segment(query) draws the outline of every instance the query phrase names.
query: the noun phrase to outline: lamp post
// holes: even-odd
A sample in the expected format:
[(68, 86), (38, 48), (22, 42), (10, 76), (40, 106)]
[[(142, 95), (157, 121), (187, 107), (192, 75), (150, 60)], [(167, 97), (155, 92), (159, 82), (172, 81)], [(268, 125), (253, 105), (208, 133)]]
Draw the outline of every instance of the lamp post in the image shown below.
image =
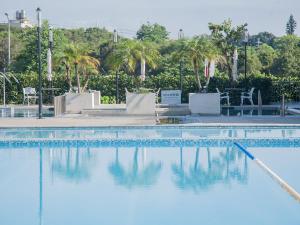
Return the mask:
[[(119, 102), (119, 79), (118, 70), (116, 69), (115, 81), (116, 91), (115, 96), (116, 94), (116, 104), (120, 103)], [(116, 30), (114, 30), (113, 35), (114, 51), (116, 50), (116, 46), (118, 41), (118, 34)]]
[[(182, 58), (181, 58), (179, 63), (180, 81), (180, 85), (181, 95), (182, 97), (183, 85), (183, 74), (182, 69), (183, 65), (182, 67), (183, 61), (182, 63)], [(178, 40), (182, 40), (184, 38), (184, 34), (182, 29), (180, 29), (178, 35)]]
[(50, 82), (51, 95), (51, 99), (54, 100), (54, 92), (53, 88), (52, 73), (52, 60), (53, 44), (53, 31), (52, 26), (49, 26), (49, 56), (50, 56), (48, 60), (49, 65), (48, 66), (48, 78)]
[(244, 61), (245, 59), (244, 64), (244, 69), (245, 69), (244, 73), (245, 81), (247, 78), (247, 47), (249, 40), (249, 33), (246, 31), (245, 30), (244, 37), (244, 41), (243, 39), (244, 45), (245, 56)]
[(41, 20), (41, 9), (39, 8), (36, 9), (37, 15), (38, 24), (37, 26), (38, 50), (38, 71), (39, 95), (39, 101), (38, 114), (38, 118), (41, 119), (42, 117), (42, 80), (41, 55), (41, 25), (42, 27)]
[(8, 73), (10, 69), (11, 53), (11, 36), (10, 25), (10, 21), (8, 13), (5, 13), (6, 18), (7, 16), (8, 28), (8, 49), (7, 68), (8, 69), (4, 70), (3, 83), (3, 104), (5, 108), (6, 105), (6, 80), (5, 76), (6, 72)]
[(5, 13), (6, 18), (7, 16), (8, 26), (8, 69), (10, 65), (11, 55), (11, 38), (10, 25), (10, 21), (8, 13)]

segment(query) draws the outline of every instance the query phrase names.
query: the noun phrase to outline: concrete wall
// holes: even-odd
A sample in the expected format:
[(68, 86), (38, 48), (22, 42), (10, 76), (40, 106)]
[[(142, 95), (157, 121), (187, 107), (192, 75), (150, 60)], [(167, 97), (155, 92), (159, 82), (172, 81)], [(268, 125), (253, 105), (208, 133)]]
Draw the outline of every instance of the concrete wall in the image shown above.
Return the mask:
[(155, 93), (146, 93), (144, 94), (127, 92), (126, 95), (126, 109), (128, 114), (137, 115), (155, 115), (155, 111), (156, 105), (155, 103), (156, 95)]
[(189, 108), (192, 114), (203, 114), (214, 115), (219, 114), (221, 113), (220, 100), (220, 95), (217, 93), (190, 93), (189, 96)]

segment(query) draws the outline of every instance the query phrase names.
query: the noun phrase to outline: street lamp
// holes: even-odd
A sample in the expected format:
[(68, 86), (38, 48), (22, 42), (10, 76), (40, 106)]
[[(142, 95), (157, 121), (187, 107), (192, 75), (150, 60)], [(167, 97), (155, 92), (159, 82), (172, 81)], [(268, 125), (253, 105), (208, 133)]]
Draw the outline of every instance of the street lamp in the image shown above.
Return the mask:
[[(118, 69), (116, 69), (115, 83), (116, 89), (116, 94), (115, 92), (116, 98), (116, 104), (120, 103), (119, 102), (119, 80)], [(113, 34), (114, 52), (116, 50), (116, 46), (118, 41), (118, 34), (116, 30), (117, 29), (114, 29)]]
[[(52, 26), (49, 26), (49, 47), (47, 55), (48, 71), (48, 81), (50, 82), (51, 98), (53, 101), (54, 97), (53, 83), (52, 78), (52, 59), (53, 43), (53, 31)], [(50, 101), (51, 103), (51, 100)]]
[(247, 77), (247, 46), (249, 42), (249, 34), (247, 30), (245, 30), (244, 35), (244, 41), (243, 39), (244, 45), (245, 56), (244, 67), (245, 71), (244, 72), (245, 80)]
[(10, 21), (8, 13), (5, 13), (6, 18), (7, 16), (8, 26), (8, 56), (7, 67), (8, 68), (4, 69), (3, 82), (3, 104), (5, 108), (6, 105), (6, 79), (5, 75), (6, 77), (6, 72), (8, 73), (10, 69), (11, 53), (11, 36), (10, 25)]
[[(183, 61), (182, 63), (182, 58), (181, 58), (179, 63), (180, 71), (179, 70), (180, 74), (180, 86), (181, 94), (182, 96), (183, 86), (183, 74), (182, 69), (183, 65), (182, 67)], [(178, 39), (181, 40), (184, 38), (184, 34), (182, 29), (180, 29), (178, 33)]]
[(10, 65), (11, 55), (11, 40), (10, 25), (10, 21), (8, 13), (5, 13), (6, 18), (7, 16), (8, 26), (8, 69)]
[(38, 72), (39, 90), (39, 103), (38, 114), (38, 118), (41, 119), (42, 117), (42, 76), (41, 53), (41, 26), (42, 28), (41, 19), (41, 9), (39, 8), (36, 9), (38, 23), (37, 28), (38, 47), (38, 53), (37, 51), (38, 57)]

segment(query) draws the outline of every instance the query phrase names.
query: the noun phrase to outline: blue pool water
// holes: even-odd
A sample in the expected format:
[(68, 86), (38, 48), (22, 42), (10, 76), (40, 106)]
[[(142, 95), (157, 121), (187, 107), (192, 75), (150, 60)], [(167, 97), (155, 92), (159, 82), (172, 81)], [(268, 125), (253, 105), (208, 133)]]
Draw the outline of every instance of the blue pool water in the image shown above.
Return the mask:
[(0, 129), (0, 225), (32, 225), (36, 224), (53, 225), (90, 225), (94, 224), (117, 225), (190, 225), (198, 224), (215, 225), (223, 224), (238, 225), (251, 225), (255, 224), (268, 225), (300, 225), (300, 204), (285, 191), (252, 161), (246, 158), (232, 143), (236, 141), (241, 143), (258, 158), (262, 160), (297, 190), (300, 191), (299, 173), (300, 169), (300, 128), (295, 127), (233, 128), (213, 127), (209, 128), (181, 127), (100, 128), (60, 129)]

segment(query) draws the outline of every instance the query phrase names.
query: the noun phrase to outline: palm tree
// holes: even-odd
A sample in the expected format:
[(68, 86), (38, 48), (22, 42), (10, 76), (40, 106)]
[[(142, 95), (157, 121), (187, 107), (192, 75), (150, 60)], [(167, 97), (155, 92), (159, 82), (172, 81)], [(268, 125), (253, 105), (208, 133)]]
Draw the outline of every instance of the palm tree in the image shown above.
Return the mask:
[[(96, 70), (99, 65), (100, 64), (98, 60), (94, 58), (89, 55), (90, 52), (85, 46), (77, 44), (73, 44), (71, 45), (70, 45), (68, 49), (67, 49), (71, 56), (72, 62), (74, 65), (74, 69), (77, 82), (78, 92), (81, 93), (85, 89), (81, 89), (80, 77), (79, 70), (80, 69), (85, 72), (85, 77), (89, 78), (89, 77), (86, 72), (89, 71), (86, 69), (95, 70)], [(87, 78), (86, 85), (83, 86), (86, 88), (88, 80)]]
[(145, 42), (134, 40), (127, 39), (120, 42), (116, 47), (116, 49), (109, 54), (106, 61), (109, 67), (115, 70), (119, 70), (122, 68), (126, 69), (130, 73), (134, 74), (139, 64), (141, 65), (141, 70), (142, 80), (144, 75), (143, 70), (145, 68), (146, 64), (151, 68), (156, 68), (158, 60), (159, 60), (160, 56), (159, 52), (154, 44), (147, 42)]
[(69, 46), (67, 45), (63, 50), (58, 52), (58, 53), (54, 55), (54, 66), (62, 65), (65, 67), (66, 75), (66, 79), (68, 84), (69, 90), (72, 88), (71, 70), (72, 59), (72, 55), (71, 55), (69, 50)]
[(218, 57), (218, 51), (211, 41), (211, 40), (206, 37), (202, 36), (197, 36), (192, 39), (188, 40), (180, 40), (180, 45), (178, 51), (173, 54), (173, 58), (180, 59), (185, 58), (190, 61), (193, 67), (194, 72), (196, 81), (197, 82), (199, 93), (202, 89), (202, 85), (201, 84), (199, 71), (202, 64), (203, 66), (205, 59), (212, 60), (216, 60)]
[[(78, 92), (80, 93), (86, 89), (88, 84), (89, 79), (89, 75), (92, 73), (96, 73), (97, 69), (100, 64), (98, 60), (93, 57), (92, 58), (89, 54), (90, 52), (85, 46), (73, 43), (66, 46), (62, 53), (59, 57), (59, 61), (65, 66), (66, 70), (66, 76), (69, 84), (69, 88), (73, 87), (72, 86), (72, 81), (70, 73), (72, 64), (74, 67), (75, 75), (77, 82)], [(81, 87), (80, 76), (80, 72), (85, 78), (85, 82), (82, 89)]]

